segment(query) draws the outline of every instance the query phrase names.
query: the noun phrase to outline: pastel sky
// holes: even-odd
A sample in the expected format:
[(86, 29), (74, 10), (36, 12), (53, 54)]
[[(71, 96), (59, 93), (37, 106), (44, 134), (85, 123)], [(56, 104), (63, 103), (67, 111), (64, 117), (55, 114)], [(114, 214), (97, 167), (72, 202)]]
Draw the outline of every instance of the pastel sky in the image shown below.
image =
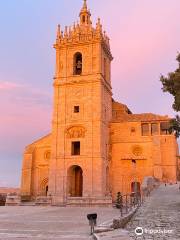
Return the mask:
[[(0, 1), (0, 186), (18, 186), (20, 182), (21, 164), (24, 147), (41, 136), (49, 133), (51, 126), (52, 104), (52, 86), (55, 62), (55, 52), (52, 47), (56, 36), (56, 32), (57, 24), (60, 23), (62, 27), (69, 25), (78, 20), (78, 16), (83, 0), (7, 0), (5, 1)], [(179, 18), (180, 0), (89, 0), (88, 5), (91, 10), (93, 22), (100, 16), (104, 28), (107, 32), (111, 40), (111, 47), (114, 58), (112, 66), (112, 84), (115, 99), (123, 103), (127, 104), (134, 113), (151, 112), (173, 116), (174, 113), (171, 107), (173, 100), (171, 96), (162, 92), (159, 80), (160, 74), (165, 74), (174, 70), (177, 66), (175, 59), (178, 51), (180, 51), (180, 25)]]

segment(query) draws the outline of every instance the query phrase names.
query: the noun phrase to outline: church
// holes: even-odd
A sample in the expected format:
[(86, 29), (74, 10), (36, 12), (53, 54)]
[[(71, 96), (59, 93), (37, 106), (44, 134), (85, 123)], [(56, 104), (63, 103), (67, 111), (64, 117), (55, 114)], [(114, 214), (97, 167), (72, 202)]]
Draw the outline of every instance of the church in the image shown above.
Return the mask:
[(175, 135), (168, 132), (170, 117), (162, 116), (151, 113), (135, 114), (125, 105), (116, 101), (112, 98), (111, 75), (111, 63), (113, 59), (107, 34), (103, 31), (100, 18), (94, 27), (91, 21), (91, 14), (85, 0), (79, 15), (80, 21), (62, 32), (58, 24), (56, 40), (54, 46), (56, 53), (56, 67), (53, 85), (54, 91), (53, 104), (52, 128), (50, 133), (27, 146), (24, 151), (21, 184), (21, 198), (36, 201), (43, 199), (53, 205), (108, 205), (115, 201), (117, 192), (125, 194), (133, 192), (136, 182), (137, 190), (141, 192), (141, 185), (145, 177), (150, 176), (165, 182), (176, 182), (177, 174), (177, 163), (178, 147)]

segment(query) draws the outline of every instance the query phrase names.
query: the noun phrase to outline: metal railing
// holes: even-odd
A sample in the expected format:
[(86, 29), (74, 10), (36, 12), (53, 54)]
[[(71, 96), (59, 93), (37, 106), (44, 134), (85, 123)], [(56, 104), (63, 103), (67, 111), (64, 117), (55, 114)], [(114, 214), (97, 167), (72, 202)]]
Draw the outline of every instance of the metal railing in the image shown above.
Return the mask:
[(121, 195), (120, 191), (118, 194), (117, 192), (117, 199), (115, 205), (115, 207), (119, 209), (121, 214), (121, 217), (123, 217), (123, 215), (126, 215), (134, 209), (132, 208), (140, 207), (144, 201), (144, 199), (143, 195), (139, 192), (135, 193), (136, 192), (133, 192), (130, 194)]

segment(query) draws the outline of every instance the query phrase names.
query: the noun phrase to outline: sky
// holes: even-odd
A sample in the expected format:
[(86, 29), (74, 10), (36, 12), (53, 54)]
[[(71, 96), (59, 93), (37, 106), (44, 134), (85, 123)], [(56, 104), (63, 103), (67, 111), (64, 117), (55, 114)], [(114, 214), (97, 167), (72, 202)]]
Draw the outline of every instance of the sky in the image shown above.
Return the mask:
[[(83, 0), (5, 0), (0, 2), (0, 186), (14, 187), (20, 185), (21, 166), (24, 147), (40, 137), (45, 135), (51, 131), (52, 103), (53, 90), (52, 86), (55, 67), (55, 52), (52, 46), (56, 37), (56, 30), (58, 24), (71, 26), (77, 20)], [(159, 79), (161, 74), (165, 75), (177, 68), (176, 56), (180, 48), (180, 29), (179, 18), (180, 0), (175, 0), (88, 0), (88, 5), (91, 10), (94, 26), (99, 16), (111, 42), (111, 48), (114, 59), (112, 65), (112, 74), (113, 98), (128, 105), (133, 113), (151, 112), (164, 115), (175, 116), (172, 108), (173, 98), (168, 94), (162, 92)]]

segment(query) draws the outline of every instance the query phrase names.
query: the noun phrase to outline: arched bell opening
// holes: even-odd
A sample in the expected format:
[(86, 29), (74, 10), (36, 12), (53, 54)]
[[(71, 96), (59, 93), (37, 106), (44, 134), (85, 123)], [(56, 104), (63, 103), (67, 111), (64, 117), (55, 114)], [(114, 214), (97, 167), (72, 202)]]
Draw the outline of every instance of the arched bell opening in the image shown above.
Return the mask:
[(81, 75), (82, 73), (82, 54), (80, 52), (76, 52), (78, 53), (75, 53), (74, 58), (74, 68), (73, 66), (74, 70), (73, 68), (74, 75)]

